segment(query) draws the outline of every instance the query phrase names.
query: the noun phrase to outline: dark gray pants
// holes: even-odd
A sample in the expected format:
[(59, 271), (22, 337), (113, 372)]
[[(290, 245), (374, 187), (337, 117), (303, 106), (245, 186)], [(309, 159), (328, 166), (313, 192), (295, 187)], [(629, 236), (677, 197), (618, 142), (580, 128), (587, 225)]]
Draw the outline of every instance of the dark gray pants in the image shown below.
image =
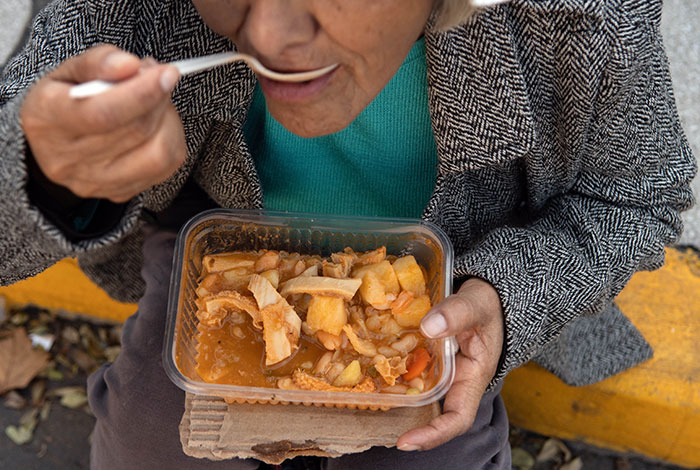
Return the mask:
[[(175, 386), (165, 374), (161, 359), (169, 282), (175, 235), (168, 232), (156, 232), (148, 237), (144, 245), (145, 263), (142, 274), (146, 283), (146, 293), (139, 303), (137, 313), (128, 319), (123, 328), (121, 353), (114, 363), (105, 365), (88, 378), (88, 392), (90, 405), (98, 420), (92, 437), (91, 468), (100, 470), (221, 469), (256, 469), (260, 463), (252, 460), (233, 460), (217, 462), (192, 458), (183, 453), (179, 437), (178, 426), (184, 410), (184, 392)], [(393, 448), (377, 447), (364, 452), (327, 460), (325, 469), (423, 469), (510, 470), (510, 449), (508, 443), (508, 421), (503, 403), (497, 389), (483, 396), (474, 425), (470, 431), (433, 450), (422, 452), (403, 452)]]

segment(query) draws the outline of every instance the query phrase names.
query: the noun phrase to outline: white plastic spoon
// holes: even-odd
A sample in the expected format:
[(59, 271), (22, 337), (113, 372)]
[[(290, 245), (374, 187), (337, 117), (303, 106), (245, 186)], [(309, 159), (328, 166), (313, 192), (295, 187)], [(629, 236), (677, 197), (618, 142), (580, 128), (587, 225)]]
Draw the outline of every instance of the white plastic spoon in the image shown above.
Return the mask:
[[(231, 52), (224, 52), (201, 57), (177, 61), (169, 63), (178, 69), (181, 75), (184, 75), (204, 70), (235, 61), (245, 61), (253, 70), (270, 79), (287, 82), (303, 82), (317, 78), (336, 68), (338, 64), (331, 65), (318, 69), (303, 72), (287, 73), (276, 72), (268, 69), (255, 58), (246, 54)], [(84, 98), (96, 95), (109, 89), (117, 83), (103, 80), (95, 80), (72, 86), (68, 95), (73, 98)]]

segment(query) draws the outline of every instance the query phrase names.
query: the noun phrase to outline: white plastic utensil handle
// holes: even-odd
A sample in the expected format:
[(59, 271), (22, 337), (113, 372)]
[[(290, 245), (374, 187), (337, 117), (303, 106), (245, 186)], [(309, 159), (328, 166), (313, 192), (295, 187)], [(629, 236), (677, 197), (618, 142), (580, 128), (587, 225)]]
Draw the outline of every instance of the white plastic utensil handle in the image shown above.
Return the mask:
[(184, 75), (212, 68), (219, 65), (238, 60), (243, 60), (246, 58), (243, 54), (232, 52), (224, 52), (206, 56), (176, 61), (170, 63), (178, 69), (181, 75)]
[[(335, 69), (339, 64), (334, 64), (318, 69), (301, 72), (286, 73), (278, 72), (268, 69), (252, 56), (233, 52), (224, 52), (205, 56), (177, 61), (169, 63), (178, 69), (181, 75), (184, 75), (208, 69), (227, 63), (240, 60), (245, 61), (254, 71), (274, 80), (288, 82), (302, 82), (317, 78)], [(95, 80), (74, 86), (69, 90), (69, 96), (73, 98), (86, 98), (104, 92), (117, 83), (100, 80)]]
[[(171, 62), (178, 70), (181, 75), (197, 72), (239, 59), (241, 55), (233, 52), (225, 52), (207, 56)], [(69, 96), (73, 98), (85, 98), (99, 94), (113, 87), (118, 82), (113, 82), (101, 80), (94, 80), (70, 87)]]

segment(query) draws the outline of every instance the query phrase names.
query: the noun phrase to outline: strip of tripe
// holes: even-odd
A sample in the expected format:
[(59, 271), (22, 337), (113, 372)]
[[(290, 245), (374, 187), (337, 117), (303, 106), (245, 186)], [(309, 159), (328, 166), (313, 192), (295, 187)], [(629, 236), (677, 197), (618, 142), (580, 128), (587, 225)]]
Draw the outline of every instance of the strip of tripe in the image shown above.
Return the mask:
[(301, 276), (288, 280), (283, 285), (280, 294), (285, 297), (292, 294), (303, 293), (307, 293), (313, 295), (318, 295), (340, 297), (348, 301), (350, 301), (362, 283), (362, 279), (340, 279), (316, 276)]
[(267, 279), (258, 275), (252, 275), (248, 288), (253, 294), (258, 304), (263, 325), (263, 338), (265, 342), (266, 358), (266, 365), (275, 364), (291, 356), (292, 352), (298, 348), (301, 324), (301, 320), (294, 310)]

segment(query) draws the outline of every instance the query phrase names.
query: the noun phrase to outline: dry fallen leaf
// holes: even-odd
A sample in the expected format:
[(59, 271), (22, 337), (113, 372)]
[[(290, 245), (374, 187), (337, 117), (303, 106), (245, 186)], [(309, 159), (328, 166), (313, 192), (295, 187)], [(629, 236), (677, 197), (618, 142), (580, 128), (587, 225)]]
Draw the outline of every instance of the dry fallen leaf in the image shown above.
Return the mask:
[(41, 408), (39, 416), (41, 421), (43, 422), (47, 420), (49, 416), (51, 405), (51, 403), (47, 401)]
[(43, 402), (44, 396), (46, 392), (47, 384), (45, 380), (37, 380), (31, 385), (30, 389), (31, 401), (34, 406), (38, 406)]
[(33, 437), (33, 430), (22, 426), (17, 427), (12, 425), (10, 425), (5, 428), (5, 432), (8, 437), (17, 445), (22, 445), (27, 443), (31, 441)]
[(0, 394), (12, 389), (25, 388), (35, 376), (41, 372), (47, 365), (49, 356), (46, 351), (33, 349), (30, 341), (24, 328), (18, 328), (13, 330), (9, 336), (0, 340)]
[(47, 376), (49, 380), (56, 381), (60, 381), (64, 379), (64, 374), (59, 371), (53, 368), (49, 368), (46, 372), (47, 372)]
[(54, 396), (60, 396), (60, 405), (70, 408), (78, 408), (87, 404), (87, 395), (84, 387), (78, 386), (67, 386), (51, 390), (47, 395)]
[(16, 391), (10, 391), (5, 395), (4, 406), (13, 409), (20, 409), (25, 407), (27, 403), (26, 399)]
[(15, 314), (10, 317), (10, 321), (13, 325), (17, 326), (21, 325), (25, 323), (29, 320), (29, 316), (25, 313), (24, 312), (20, 312)]
[(76, 391), (63, 395), (60, 400), (60, 404), (65, 407), (73, 409), (82, 407), (88, 403), (87, 395), (86, 395), (85, 391), (81, 390), (80, 391)]
[(104, 352), (107, 362), (114, 362), (117, 358), (119, 354), (121, 349), (120, 346), (110, 346), (105, 349)]
[(565, 464), (560, 467), (560, 470), (582, 470), (583, 468), (583, 463), (580, 457), (577, 457)]
[(629, 460), (625, 457), (621, 457), (615, 460), (615, 470), (632, 470), (631, 464), (630, 464)]
[(11, 425), (6, 427), (5, 430), (6, 435), (17, 445), (22, 445), (31, 441), (33, 437), (33, 433), (38, 422), (39, 409), (32, 409), (23, 415), (20, 419), (19, 427)]
[(61, 335), (64, 340), (70, 344), (76, 344), (80, 342), (80, 334), (77, 329), (71, 326), (67, 326), (62, 329)]
[(572, 456), (569, 450), (562, 441), (555, 438), (549, 438), (544, 443), (536, 458), (536, 462), (544, 462), (557, 459), (563, 453), (563, 461), (566, 462), (570, 460)]
[(535, 460), (533, 456), (525, 450), (519, 447), (514, 447), (511, 451), (512, 466), (517, 468), (521, 470), (529, 470), (533, 468), (535, 464)]
[(98, 362), (90, 355), (83, 351), (79, 349), (72, 349), (69, 353), (69, 357), (79, 368), (88, 373), (92, 372), (98, 367)]

